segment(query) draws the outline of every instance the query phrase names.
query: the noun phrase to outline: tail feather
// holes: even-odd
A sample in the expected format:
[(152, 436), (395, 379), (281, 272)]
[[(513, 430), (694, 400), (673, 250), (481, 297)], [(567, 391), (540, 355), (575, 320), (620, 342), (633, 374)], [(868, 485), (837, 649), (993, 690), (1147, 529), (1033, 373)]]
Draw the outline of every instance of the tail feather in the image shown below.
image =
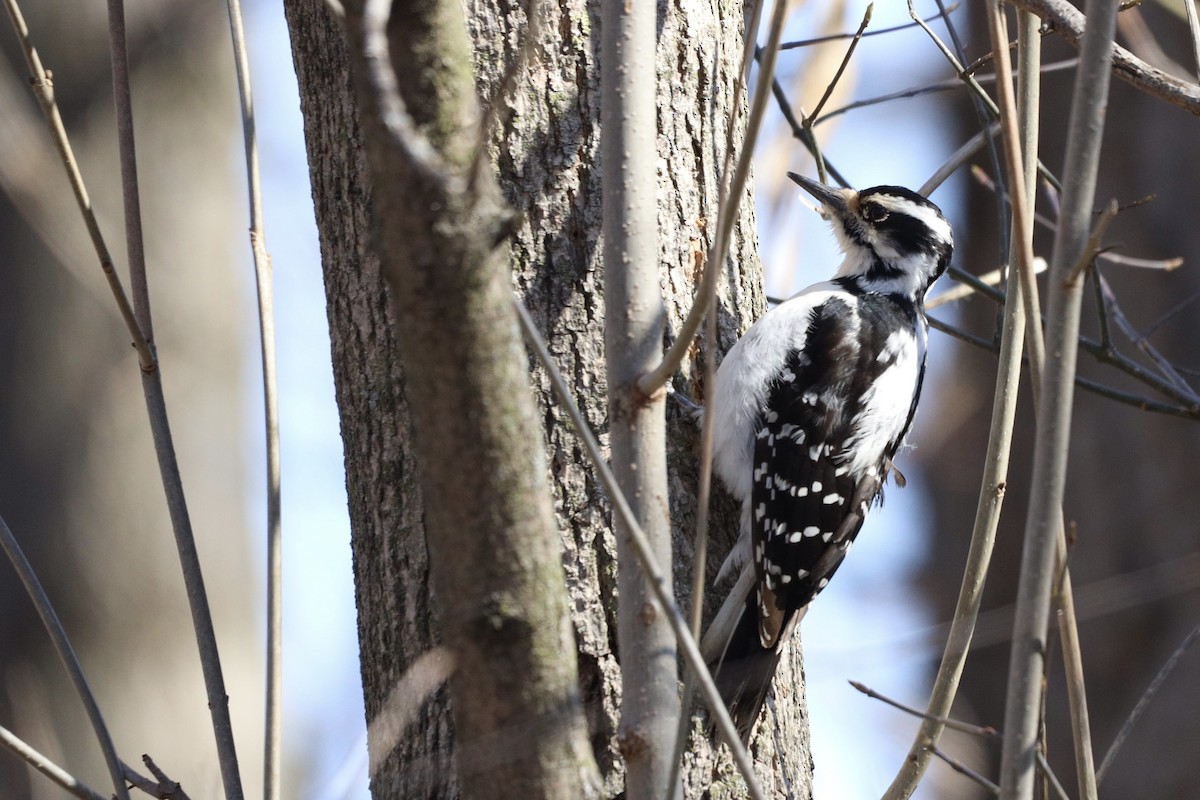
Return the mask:
[(764, 704), (781, 656), (781, 650), (805, 610), (788, 613), (783, 625), (783, 633), (770, 648), (762, 646), (758, 626), (758, 611), (755, 593), (746, 598), (745, 606), (724, 650), (724, 655), (713, 667), (714, 680), (743, 743), (747, 745)]
[(779, 660), (778, 648), (764, 648), (759, 637), (756, 605), (752, 594), (747, 603), (725, 651), (723, 659), (716, 667), (714, 674), (716, 684), (742, 742), (748, 746), (754, 726), (762, 708)]

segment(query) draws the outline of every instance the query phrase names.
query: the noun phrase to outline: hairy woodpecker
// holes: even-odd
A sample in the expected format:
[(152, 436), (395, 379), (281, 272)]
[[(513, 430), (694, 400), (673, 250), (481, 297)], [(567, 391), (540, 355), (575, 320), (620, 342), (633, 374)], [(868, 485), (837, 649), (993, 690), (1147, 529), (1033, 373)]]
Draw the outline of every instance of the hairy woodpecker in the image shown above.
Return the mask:
[(721, 569), (719, 580), (739, 574), (752, 556), (755, 588), (739, 606), (740, 620), (724, 645), (716, 678), (743, 739), (748, 740), (770, 685), (782, 646), (814, 596), (828, 584), (856, 537), (870, 505), (881, 498), (882, 487), (913, 420), (923, 380), (927, 323), (924, 313), (924, 294), (948, 266), (953, 249), (951, 228), (935, 204), (905, 187), (879, 186), (861, 191), (835, 189), (789, 172), (789, 177), (818, 200), (846, 257), (833, 279), (806, 288), (760, 317), (726, 355), (717, 373), (709, 407), (715, 415), (714, 464), (725, 485), (742, 503), (740, 540)]

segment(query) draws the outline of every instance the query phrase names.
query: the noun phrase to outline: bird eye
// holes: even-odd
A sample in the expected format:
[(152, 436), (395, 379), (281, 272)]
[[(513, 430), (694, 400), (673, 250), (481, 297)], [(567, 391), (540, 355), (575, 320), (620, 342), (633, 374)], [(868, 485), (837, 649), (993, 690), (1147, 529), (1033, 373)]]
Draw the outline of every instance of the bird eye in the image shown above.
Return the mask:
[(876, 203), (868, 203), (862, 208), (863, 217), (868, 221), (874, 223), (882, 222), (888, 218), (889, 212), (882, 206)]

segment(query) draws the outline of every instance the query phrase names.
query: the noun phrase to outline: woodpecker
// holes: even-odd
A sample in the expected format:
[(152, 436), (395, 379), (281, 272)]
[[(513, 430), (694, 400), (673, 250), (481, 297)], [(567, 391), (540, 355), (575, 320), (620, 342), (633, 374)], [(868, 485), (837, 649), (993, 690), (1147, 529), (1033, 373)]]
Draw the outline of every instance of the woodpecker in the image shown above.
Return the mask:
[(789, 172), (789, 177), (818, 200), (845, 256), (833, 279), (812, 285), (765, 313), (727, 353), (717, 372), (709, 406), (714, 415), (714, 466), (723, 483), (742, 504), (740, 539), (720, 571), (718, 581), (741, 573), (747, 561), (753, 561), (754, 590), (747, 594), (736, 628), (717, 648), (717, 680), (743, 740), (748, 741), (770, 685), (783, 646), (814, 596), (824, 589), (846, 555), (871, 505), (881, 500), (884, 481), (893, 470), (892, 460), (911, 427), (923, 382), (928, 324), (924, 312), (925, 293), (949, 265), (953, 249), (952, 230), (937, 206), (914, 191), (896, 186), (879, 186), (860, 191), (836, 189)]

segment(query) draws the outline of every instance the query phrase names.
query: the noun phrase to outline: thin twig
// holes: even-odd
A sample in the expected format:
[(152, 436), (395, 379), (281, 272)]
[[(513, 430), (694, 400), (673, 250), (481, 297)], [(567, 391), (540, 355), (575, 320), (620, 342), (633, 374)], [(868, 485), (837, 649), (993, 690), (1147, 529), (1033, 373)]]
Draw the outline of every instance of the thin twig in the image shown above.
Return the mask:
[(1144, 337), (1150, 337), (1169, 321), (1177, 316), (1191, 304), (1200, 299), (1200, 291), (1198, 291), (1178, 303), (1147, 328)]
[[(797, 119), (782, 87), (778, 80), (772, 80), (772, 92), (780, 111), (791, 130), (794, 138), (801, 142), (814, 159), (818, 158), (819, 149), (811, 130), (806, 129), (801, 121)], [(829, 175), (841, 186), (846, 187), (850, 185), (844, 176), (830, 163), (823, 156), (819, 159), (824, 163)]]
[(1183, 257), (1174, 257), (1155, 259), (1144, 258), (1129, 256), (1111, 251), (1103, 251), (1098, 254), (1098, 259), (1116, 265), (1140, 269), (1158, 270), (1168, 272), (1175, 270), (1185, 263)]
[[(884, 797), (888, 800), (909, 797), (914, 792), (943, 733), (943, 720), (952, 708), (978, 622), (980, 606), (1006, 490), (1026, 328), (1026, 306), (1022, 297), (1022, 281), (1007, 281), (996, 381), (986, 457), (968, 555), (950, 629), (928, 704), (929, 719), (921, 725), (906, 758)], [(1006, 157), (1010, 183), (1020, 200), (1013, 204), (1008, 251), (1017, 254), (1023, 268), (1037, 270), (1032, 254), (1032, 228), (1027, 217), (1033, 206), (1036, 183), (1040, 46), (1036, 23), (1030, 15), (1019, 15), (1021, 74), (1019, 89), (1020, 106), (1004, 117)], [(1003, 48), (996, 67), (1005, 97), (1011, 100), (1009, 53)], [(993, 38), (993, 52), (998, 49)]]
[(955, 151), (918, 190), (921, 195), (928, 196), (964, 164), (970, 160), (987, 142), (999, 132), (1000, 128), (999, 123), (991, 123), (988, 128), (977, 133)]
[(743, 144), (728, 190), (718, 210), (718, 227), (706, 262), (704, 274), (693, 305), (681, 326), (675, 340), (660, 364), (638, 380), (638, 388), (647, 398), (661, 389), (676, 371), (692, 346), (692, 341), (708, 309), (705, 299), (710, 296), (709, 284), (717, 280), (723, 265), (752, 161), (753, 152), (769, 95), (766, 88), (772, 85), (776, 58), (788, 7), (786, 0), (775, 4), (765, 49), (761, 51), (759, 77), (747, 123)]
[(951, 757), (939, 748), (931, 745), (930, 752), (956, 771), (967, 777), (994, 795), (1000, 796), (1000, 787), (976, 771), (971, 769), (957, 760)]
[(63, 626), (49, 598), (15, 537), (2, 517), (0, 517), (0, 549), (3, 549), (34, 605), (45, 629), (84, 706), (94, 733), (104, 757), (117, 798), (129, 800), (129, 796), (124, 784), (122, 767), (105, 721), (84, 674), (78, 658)]
[[(1128, 256), (1111, 250), (1101, 249), (1097, 254), (1097, 260), (1121, 266), (1170, 272), (1182, 266), (1184, 259), (1177, 257), (1154, 259)], [(971, 176), (984, 188), (998, 195), (1005, 203), (1009, 202), (1007, 195), (1001, 194), (999, 188), (983, 170), (973, 165), (971, 169)], [(1033, 218), (1035, 223), (1051, 231), (1057, 231), (1057, 223), (1052, 219), (1040, 213), (1035, 213)], [(1048, 180), (1048, 173), (1039, 161), (1038, 167), (1039, 173), (1047, 179), (1051, 204), (1057, 214), (1056, 197), (1053, 181)], [(1119, 207), (1120, 211), (1142, 204), (1142, 200)]]
[[(1170, 395), (1181, 403), (1174, 405), (1116, 389), (1077, 375), (1075, 385), (1092, 393), (1138, 409), (1196, 421), (1200, 421), (1200, 406)], [(1157, 389), (1170, 388), (1154, 375), (1147, 372), (1117, 353), (1110, 356), (1102, 345), (1086, 338), (1081, 338), (1079, 347), (1101, 361), (1117, 367), (1143, 382)], [(1000, 349), (997, 342), (977, 336), (950, 324), (930, 317), (929, 321), (932, 328), (978, 348), (995, 353)], [(985, 296), (995, 299), (990, 293), (980, 292)]]
[[(1072, 732), (1072, 740), (1077, 782), (1082, 796), (1087, 800), (1097, 800), (1098, 793), (1082, 656), (1072, 579), (1068, 567), (1068, 544), (1065, 534), (1060, 508), (1055, 534), (1056, 540), (1056, 559), (1061, 571), (1052, 599), (1063, 656), (1063, 667)], [(1047, 765), (1044, 770), (1052, 781), (1058, 781)]]
[[(826, 113), (814, 121), (814, 126), (820, 125), (847, 112), (900, 99), (909, 99), (929, 94), (963, 89), (962, 79), (955, 78), (910, 88), (849, 103)], [(1075, 68), (1078, 64), (1078, 58), (1071, 58), (1043, 66), (1039, 72), (1043, 75)], [(992, 83), (997, 79), (994, 74), (983, 73), (974, 76), (980, 84)], [(965, 73), (974, 74), (968, 67)]]
[[(700, 641), (707, 567), (708, 529), (711, 491), (714, 423), (711, 413), (703, 416), (697, 498), (697, 518), (692, 565), (692, 585), (691, 628), (693, 639)], [(695, 680), (690, 671), (685, 677), (678, 725), (668, 786), (681, 786), (677, 781), (690, 728), (695, 689)], [(754, 37), (749, 33), (757, 30), (763, 6), (762, 0), (756, 1), (749, 17), (743, 60), (735, 82), (733, 98), (740, 98), (756, 50)], [(704, 363), (704, 387), (714, 386), (717, 325), (717, 314), (708, 312), (706, 319), (706, 345)], [(735, 101), (726, 132), (726, 148), (721, 175), (721, 188), (725, 190), (734, 144), (734, 134), (740, 104)], [(704, 282), (706, 294), (703, 301), (707, 309), (714, 309), (716, 302), (717, 280)], [(719, 200), (719, 207), (727, 202), (728, 193), (724, 190)], [(701, 258), (704, 251), (697, 248), (695, 256)]]
[(1067, 273), (1067, 280), (1072, 283), (1078, 281), (1083, 274), (1095, 260), (1101, 249), (1101, 243), (1109, 225), (1120, 209), (1115, 198), (1105, 208), (1094, 226), (1081, 254), (1075, 264)]
[(761, 800), (765, 797), (754, 773), (753, 763), (741, 741), (686, 622), (674, 598), (666, 589), (666, 579), (598, 444), (551, 355), (539, 331), (521, 301), (514, 297), (513, 301), (527, 341), (548, 375), (556, 394), (566, 410), (595, 467), (615, 512), (622, 518), (634, 546), (633, 550), (642, 566), (646, 580), (667, 617), (686, 662), (696, 677), (717, 727), (730, 746), (734, 761), (747, 785), (751, 797)]
[(153, 779), (143, 776), (129, 765), (123, 762), (126, 778), (132, 786), (159, 800), (190, 800), (189, 796), (183, 789), (181, 784), (169, 778), (155, 763), (149, 755), (143, 754), (142, 759), (144, 764), (154, 777)]
[[(1200, 406), (1191, 390), (1182, 391), (1172, 381), (1159, 378), (1113, 348), (1093, 341), (1084, 336), (1079, 338), (1079, 346), (1099, 361), (1115, 367), (1179, 403), (1177, 407), (1149, 401), (1149, 405), (1145, 405), (1134, 396), (1125, 393), (1103, 390), (1099, 392), (1133, 405), (1188, 418), (1197, 418), (1200, 414)], [(1027, 315), (1034, 311), (1038, 314), (1037, 321), (1030, 319), (1030, 356), (1035, 375), (1040, 373), (1045, 350), (1040, 346), (1041, 315), (1037, 300), (1036, 285), (1031, 276), (1019, 270), (1023, 293), (1027, 287), (1032, 293), (1032, 302), (1026, 301), (1033, 309), (1027, 309)], [(971, 282), (977, 279), (951, 266), (949, 273), (952, 278)], [(997, 192), (1001, 191), (980, 172), (972, 171), (986, 187)], [(1035, 220), (1058, 232), (1058, 224), (1036, 215)], [(1096, 383), (1077, 379), (1075, 384), (1090, 388), (1099, 387)], [(983, 291), (985, 295), (1002, 302), (999, 292)], [(1033, 390), (1036, 403), (1041, 386), (1035, 379)], [(1110, 255), (1101, 251), (1098, 257), (1103, 258)], [(1046, 173), (1039, 167), (1039, 173), (1045, 177)], [(1051, 194), (1052, 201), (1056, 201), (1056, 196)]]
[(80, 212), (119, 312), (133, 341), (142, 371), (152, 371), (156, 368), (156, 358), (146, 336), (139, 325), (128, 297), (117, 273), (110, 252), (96, 218), (88, 192), (56, 104), (52, 79), (43, 66), (31, 39), (17, 0), (3, 0), (23, 50), (30, 73), (30, 84), (47, 122), (53, 140), (65, 168)]
[(1184, 639), (1159, 670), (1125, 721), (1105, 755), (1096, 774), (1098, 784), (1102, 781), (1118, 752), (1130, 734), (1134, 726), (1143, 715), (1165, 680), (1185, 653), (1200, 635), (1200, 626), (1196, 626)]
[(1055, 791), (1056, 796), (1061, 800), (1070, 800), (1069, 796), (1046, 759), (1045, 755), (1040, 748), (1036, 752), (1037, 763), (1039, 768), (1048, 780), (1050, 785)]
[(263, 389), (267, 511), (266, 526), (267, 557), (266, 584), (266, 657), (264, 743), (264, 800), (278, 800), (281, 794), (283, 645), (282, 584), (281, 463), (273, 297), (272, 264), (266, 247), (259, 162), (256, 140), (256, 124), (248, 55), (240, 0), (227, 0), (243, 128), (250, 220), (249, 234), (256, 281)]
[[(187, 593), (205, 684), (226, 800), (242, 800), (243, 794), (226, 691), (212, 618), (169, 424), (160, 369), (142, 369), (142, 383), (151, 430)], [(150, 304), (143, 244), (128, 57), (125, 30), (124, 0), (107, 0), (114, 97), (126, 227), (126, 245), (130, 260), (130, 277), (134, 313), (140, 329), (153, 341)]]
[(882, 702), (917, 718), (933, 721), (947, 728), (968, 734), (991, 738), (999, 737), (999, 733), (993, 726), (981, 726), (967, 723), (944, 716), (935, 716), (895, 700), (872, 689), (861, 682), (851, 680), (847, 682), (854, 688), (868, 697)]
[[(908, 22), (866, 32), (848, 32), (782, 43), (780, 47), (781, 52), (820, 44), (854, 38), (867, 38), (909, 29), (917, 26), (917, 22)], [(960, 7), (960, 3), (953, 3), (945, 8), (944, 12), (928, 18), (929, 21), (937, 20), (956, 11)]]
[(818, 118), (845, 71), (872, 17), (874, 4), (869, 2), (858, 28), (849, 45), (833, 77), (826, 87), (823, 94), (811, 113), (805, 114), (803, 123), (808, 135), (808, 139), (816, 149), (814, 155), (820, 181), (825, 184), (829, 181), (823, 158), (813, 133), (813, 121)]
[(18, 757), (40, 772), (63, 789), (82, 800), (110, 800), (81, 782), (76, 778), (68, 773), (48, 758), (4, 727), (0, 725), (0, 744), (8, 749)]
[[(1194, 403), (1200, 405), (1200, 398), (1188, 383), (1159, 351), (1149, 343), (1145, 336), (1139, 335), (1122, 310), (1112, 289), (1097, 269), (1094, 273), (1097, 290), (1100, 295), (1100, 304), (1105, 313), (1105, 320), (1111, 318), (1129, 339), (1134, 344), (1151, 360), (1167, 380), (1180, 391), (1190, 395)], [(1102, 330), (1107, 336), (1107, 325), (1103, 325)], [(1111, 336), (1106, 346), (1112, 347)]]
[(1113, 348), (1107, 348), (1088, 337), (1080, 337), (1078, 342), (1081, 349), (1094, 357), (1100, 362), (1113, 366), (1187, 408), (1194, 411), (1200, 409), (1191, 391), (1181, 391), (1172, 383), (1151, 372)]
[[(926, 309), (930, 310), (939, 306), (966, 298), (978, 292), (977, 286), (970, 284), (962, 284), (942, 292), (926, 302)], [(976, 277), (979, 282), (990, 287), (996, 287), (1004, 280), (1005, 276), (1003, 270), (997, 269)], [(1034, 257), (1034, 268), (1035, 274), (1042, 274), (1049, 266), (1043, 258)], [(1003, 303), (1003, 296), (999, 300)]]

